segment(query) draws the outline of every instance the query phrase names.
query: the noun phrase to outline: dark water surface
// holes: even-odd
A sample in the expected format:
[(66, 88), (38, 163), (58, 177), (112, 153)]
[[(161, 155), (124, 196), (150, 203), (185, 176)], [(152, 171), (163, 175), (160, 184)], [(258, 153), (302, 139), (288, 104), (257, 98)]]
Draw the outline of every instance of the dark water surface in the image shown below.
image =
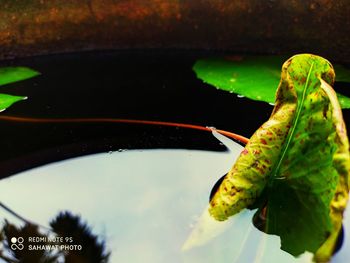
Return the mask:
[[(116, 52), (65, 54), (30, 58), (1, 62), (0, 66), (27, 66), (40, 71), (42, 76), (2, 87), (0, 92), (28, 96), (28, 100), (18, 103), (1, 114), (42, 118), (83, 118), (100, 117), (140, 119), (189, 123), (215, 127), (237, 133), (249, 138), (260, 125), (268, 119), (273, 107), (265, 103), (238, 97), (234, 94), (219, 90), (197, 79), (192, 67), (197, 59), (215, 55), (203, 52), (178, 51), (122, 51)], [(3, 139), (1, 143), (0, 164), (4, 161), (41, 150), (64, 145), (78, 147), (74, 152), (78, 155), (99, 151), (104, 149), (131, 148), (181, 147), (199, 149), (215, 147), (212, 142), (205, 146), (200, 134), (198, 140), (192, 140), (185, 136), (171, 136), (168, 129), (157, 127), (134, 126), (131, 133), (130, 126), (110, 124), (35, 124), (13, 123), (9, 126), (7, 122), (0, 121)], [(350, 120), (350, 110), (346, 110), (344, 114), (345, 120)], [(66, 158), (62, 153), (57, 153), (57, 159)], [(148, 132), (155, 132), (161, 136), (156, 138)], [(346, 95), (345, 88), (339, 84), (342, 93)], [(95, 142), (95, 146), (91, 148), (91, 142)], [(90, 142), (82, 146), (81, 142)], [(119, 139), (125, 136), (129, 139)]]
[[(1, 88), (3, 93), (26, 95), (30, 98), (11, 107), (1, 114), (42, 118), (73, 118), (102, 117), (140, 119), (189, 123), (216, 127), (249, 137), (269, 116), (273, 107), (263, 102), (255, 102), (214, 88), (197, 79), (191, 68), (198, 58), (205, 57), (203, 53), (182, 52), (178, 51), (164, 53), (163, 52), (137, 52), (89, 53), (50, 56), (29, 58), (16, 61), (4, 61), (1, 65), (28, 66), (41, 72), (41, 76)], [(109, 124), (47, 124), (11, 123), (0, 121), (2, 136), (7, 139), (1, 141), (0, 165), (3, 167), (1, 177), (20, 170), (22, 166), (28, 166), (28, 159), (21, 161), (17, 158), (45, 150), (46, 161), (41, 159), (41, 163), (89, 153), (122, 148), (142, 148), (177, 147), (197, 149), (212, 149), (221, 150), (212, 141), (208, 135), (194, 131), (185, 131), (194, 134), (196, 140), (188, 139), (192, 136), (173, 136), (172, 129), (161, 127), (152, 127)], [(17, 159), (15, 164), (12, 159)], [(52, 148), (56, 149), (53, 154)]]

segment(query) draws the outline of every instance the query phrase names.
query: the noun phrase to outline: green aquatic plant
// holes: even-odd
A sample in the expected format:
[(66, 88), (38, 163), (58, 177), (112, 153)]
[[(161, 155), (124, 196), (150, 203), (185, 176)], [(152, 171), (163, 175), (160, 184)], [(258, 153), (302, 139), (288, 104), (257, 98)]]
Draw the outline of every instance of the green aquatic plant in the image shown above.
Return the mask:
[(220, 221), (238, 213), (245, 208), (259, 207), (257, 215), (261, 215), (265, 218), (262, 229), (266, 233), (280, 236), (282, 249), (295, 256), (299, 255), (306, 251), (314, 253), (314, 261), (319, 262), (328, 262), (335, 248), (338, 236), (341, 230), (343, 213), (348, 200), (350, 163), (349, 146), (345, 125), (337, 96), (331, 86), (334, 84), (335, 74), (333, 67), (328, 61), (318, 56), (307, 54), (302, 54), (290, 58), (283, 64), (280, 84), (277, 91), (274, 109), (269, 120), (262, 125), (252, 136), (231, 170), (225, 177), (210, 201), (209, 212), (211, 216)]
[[(239, 56), (232, 56), (234, 57), (218, 58), (211, 58), (198, 60), (195, 64), (193, 68), (198, 78), (211, 85), (223, 90), (238, 94), (254, 100), (267, 102), (273, 104), (275, 100), (275, 96), (276, 88), (280, 80), (280, 67), (287, 58), (282, 56), (249, 56), (245, 57)], [(341, 65), (334, 64), (334, 68), (336, 73), (336, 81), (350, 83), (350, 70)], [(350, 108), (350, 98), (338, 93), (337, 95), (342, 108)]]
[[(31, 78), (36, 76), (40, 74), (40, 73), (32, 69), (25, 67), (2, 67), (4, 68), (0, 68), (0, 86), (9, 84)], [(17, 96), (6, 94), (0, 93), (0, 111), (2, 111), (6, 109), (12, 105), (13, 104), (19, 101), (24, 100), (28, 97), (24, 96)]]

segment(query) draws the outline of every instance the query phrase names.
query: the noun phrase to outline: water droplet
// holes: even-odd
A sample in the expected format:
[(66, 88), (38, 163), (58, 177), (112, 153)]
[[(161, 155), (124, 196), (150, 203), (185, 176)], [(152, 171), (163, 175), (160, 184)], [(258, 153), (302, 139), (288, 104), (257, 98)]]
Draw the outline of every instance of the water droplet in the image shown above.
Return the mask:
[(125, 149), (118, 149), (118, 152), (125, 152), (127, 150)]
[(242, 95), (237, 95), (238, 98), (244, 98), (246, 96)]
[(114, 152), (112, 151), (108, 151), (108, 154), (112, 154)]
[(232, 93), (230, 94), (234, 93), (233, 90), (230, 90), (229, 93)]
[(274, 106), (276, 104), (274, 103), (270, 103), (268, 104)]

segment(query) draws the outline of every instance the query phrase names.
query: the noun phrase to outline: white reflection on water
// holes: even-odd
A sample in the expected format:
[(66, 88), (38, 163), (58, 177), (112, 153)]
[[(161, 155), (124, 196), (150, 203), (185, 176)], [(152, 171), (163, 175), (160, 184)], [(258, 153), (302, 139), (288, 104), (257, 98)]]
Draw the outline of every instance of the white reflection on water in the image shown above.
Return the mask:
[[(240, 263), (263, 262), (307, 262), (311, 258), (308, 254), (297, 260), (279, 249), (279, 237), (264, 235), (252, 226), (251, 219), (254, 212), (246, 210), (233, 219), (226, 222), (223, 231), (218, 235), (213, 235), (201, 244), (184, 251), (182, 247), (194, 229), (198, 229), (201, 215), (207, 206), (210, 190), (217, 180), (229, 170), (242, 148), (231, 141), (223, 141), (230, 148), (230, 152), (217, 152), (190, 150), (136, 150), (120, 152), (96, 154), (67, 160), (47, 165), (21, 173), (8, 179), (0, 181), (0, 200), (9, 207), (25, 217), (44, 226), (60, 211), (68, 210), (75, 214), (80, 214), (93, 228), (93, 232), (102, 235), (107, 242), (108, 247), (112, 252), (110, 262), (128, 262), (132, 263), (195, 262), (205, 263), (236, 262)], [(12, 222), (19, 222), (6, 212), (0, 209), (0, 216), (7, 218)]]

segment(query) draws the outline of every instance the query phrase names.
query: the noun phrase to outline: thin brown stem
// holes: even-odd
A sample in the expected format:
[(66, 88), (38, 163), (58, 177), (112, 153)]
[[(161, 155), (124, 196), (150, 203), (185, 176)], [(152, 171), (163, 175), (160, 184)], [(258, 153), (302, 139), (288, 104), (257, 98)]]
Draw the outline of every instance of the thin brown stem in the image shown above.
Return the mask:
[[(198, 125), (180, 123), (172, 122), (159, 121), (145, 120), (123, 119), (115, 118), (39, 118), (23, 117), (4, 115), (0, 115), (0, 120), (16, 122), (44, 123), (75, 123), (79, 122), (84, 123), (119, 123), (138, 124), (151, 125), (164, 126), (177, 127), (191, 129), (206, 131), (212, 132), (212, 128)], [(216, 131), (223, 135), (228, 137), (239, 141), (245, 144), (250, 140), (245, 137), (228, 131), (217, 129)]]

